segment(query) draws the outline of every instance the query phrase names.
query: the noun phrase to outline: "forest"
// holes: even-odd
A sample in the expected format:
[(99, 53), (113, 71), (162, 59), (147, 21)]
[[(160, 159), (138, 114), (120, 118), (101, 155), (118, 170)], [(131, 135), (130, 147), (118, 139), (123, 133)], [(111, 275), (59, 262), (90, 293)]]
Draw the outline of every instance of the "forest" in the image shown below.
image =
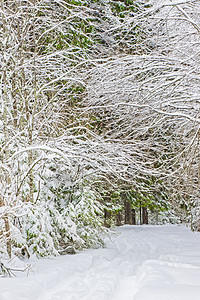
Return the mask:
[[(200, 0), (194, 0), (35, 0), (1, 0), (0, 5), (0, 225), (0, 260), (35, 255), (39, 257), (57, 256), (90, 248), (103, 247), (102, 235), (114, 226), (144, 224), (186, 224), (194, 231), (200, 230), (200, 199), (199, 195), (200, 179)], [(5, 271), (1, 262), (0, 273)]]

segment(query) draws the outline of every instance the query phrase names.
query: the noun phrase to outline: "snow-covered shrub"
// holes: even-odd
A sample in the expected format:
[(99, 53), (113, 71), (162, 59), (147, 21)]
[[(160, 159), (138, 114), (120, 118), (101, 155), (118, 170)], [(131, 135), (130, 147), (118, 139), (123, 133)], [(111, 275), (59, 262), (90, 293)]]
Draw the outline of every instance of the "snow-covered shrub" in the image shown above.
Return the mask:
[(76, 250), (91, 247), (96, 248), (103, 245), (103, 242), (100, 236), (102, 232), (102, 211), (100, 207), (100, 204), (97, 200), (94, 192), (88, 189), (84, 189), (82, 193), (76, 193), (74, 196), (74, 201), (70, 203), (66, 201), (62, 208), (58, 209), (58, 203), (59, 199), (46, 201), (38, 201), (29, 211), (26, 217), (23, 218), (23, 226), (22, 230), (24, 237), (27, 241), (27, 244), (31, 252), (35, 253), (39, 257), (43, 256), (64, 254), (68, 246), (73, 246)]
[(42, 201), (38, 201), (29, 211), (27, 215), (23, 220), (23, 226), (22, 231), (25, 238), (28, 246), (31, 252), (36, 253), (37, 256), (40, 257), (52, 255), (59, 255), (60, 251), (62, 251), (64, 246), (65, 247), (71, 244), (78, 246), (83, 243), (76, 232), (76, 227), (75, 223), (71, 219), (71, 218), (66, 216), (64, 217), (57, 209), (54, 202), (50, 201), (48, 202)]
[(74, 199), (72, 203), (70, 203), (66, 210), (67, 214), (70, 216), (77, 226), (77, 233), (84, 242), (83, 247), (92, 247), (96, 248), (103, 245), (103, 242), (101, 238), (101, 234), (103, 230), (102, 225), (103, 216), (102, 207), (99, 201), (95, 192), (88, 187), (84, 187), (82, 191), (77, 191), (74, 195)]
[(90, 247), (98, 247), (104, 244), (100, 237), (102, 230), (102, 212), (100, 203), (98, 200), (97, 193), (86, 187), (78, 179), (78, 183), (73, 182), (74, 173), (74, 167), (72, 170), (61, 160), (51, 158), (42, 168), (39, 177), (37, 174), (37, 180), (40, 181), (40, 191), (35, 193), (37, 196), (26, 215), (21, 219), (21, 231), (24, 238), (31, 253), (36, 253), (37, 257), (63, 254), (67, 253), (67, 248), (72, 247), (77, 250)]

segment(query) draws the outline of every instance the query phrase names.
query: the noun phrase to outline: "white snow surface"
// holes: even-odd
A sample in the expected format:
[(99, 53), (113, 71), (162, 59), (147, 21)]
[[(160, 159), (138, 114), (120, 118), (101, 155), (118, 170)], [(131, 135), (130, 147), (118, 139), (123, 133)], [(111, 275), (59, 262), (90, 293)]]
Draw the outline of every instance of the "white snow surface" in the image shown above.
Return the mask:
[(125, 226), (121, 227), (116, 230), (117, 234), (106, 242), (107, 247), (103, 249), (89, 250), (73, 255), (69, 255), (48, 259), (32, 260), (33, 268), (29, 274), (21, 273), (17, 278), (0, 278), (0, 300), (130, 300), (200, 300), (200, 233), (193, 233), (186, 227), (170, 225), (165, 226)]

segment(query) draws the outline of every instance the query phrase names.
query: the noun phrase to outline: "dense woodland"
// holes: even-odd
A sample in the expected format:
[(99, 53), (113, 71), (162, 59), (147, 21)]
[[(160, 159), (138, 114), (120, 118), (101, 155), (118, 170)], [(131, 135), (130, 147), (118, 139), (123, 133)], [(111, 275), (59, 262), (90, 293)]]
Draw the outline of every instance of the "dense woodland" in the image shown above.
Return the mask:
[(200, 146), (200, 0), (155, 0), (151, 1), (123, 0), (2, 0), (0, 4), (0, 206), (0, 258), (5, 258), (29, 256), (34, 253), (39, 257), (62, 254), (90, 247), (103, 246), (102, 234), (114, 225), (180, 223), (188, 224), (192, 230), (200, 230)]

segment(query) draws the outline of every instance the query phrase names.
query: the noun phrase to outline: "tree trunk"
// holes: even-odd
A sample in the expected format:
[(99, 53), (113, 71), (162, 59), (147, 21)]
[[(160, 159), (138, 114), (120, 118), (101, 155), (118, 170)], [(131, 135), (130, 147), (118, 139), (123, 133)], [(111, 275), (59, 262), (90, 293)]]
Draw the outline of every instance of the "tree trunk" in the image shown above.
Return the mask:
[(132, 209), (131, 203), (129, 201), (125, 200), (124, 202), (125, 212), (125, 224), (135, 225), (136, 223), (136, 216), (135, 209)]
[(142, 225), (142, 208), (140, 203), (139, 213), (140, 215), (140, 225)]
[(142, 224), (148, 224), (148, 212), (146, 207), (142, 207)]
[(136, 225), (136, 214), (135, 209), (132, 209), (132, 225)]
[(116, 215), (116, 226), (121, 226), (122, 224), (122, 218), (120, 210)]
[(4, 219), (5, 226), (6, 236), (6, 242), (7, 252), (9, 256), (10, 259), (11, 257), (11, 251), (12, 253), (11, 248), (11, 243), (10, 232), (10, 228), (9, 221), (7, 216), (6, 216), (2, 219)]
[(104, 226), (106, 227), (110, 227), (111, 212), (109, 210), (105, 209), (104, 210)]

